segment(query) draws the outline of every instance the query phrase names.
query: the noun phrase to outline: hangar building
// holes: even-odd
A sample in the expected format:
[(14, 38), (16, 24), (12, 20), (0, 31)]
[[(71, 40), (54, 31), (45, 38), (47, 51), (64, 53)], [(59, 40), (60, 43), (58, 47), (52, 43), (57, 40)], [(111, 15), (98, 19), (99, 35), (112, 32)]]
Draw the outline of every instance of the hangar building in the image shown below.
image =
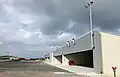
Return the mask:
[(95, 47), (93, 50), (91, 47), (91, 32), (89, 32), (81, 36), (73, 42), (72, 41), (67, 44), (64, 45), (59, 48), (58, 48), (53, 52), (52, 61), (53, 64), (59, 64), (68, 65), (68, 62), (72, 60), (73, 62), (74, 60), (74, 65), (88, 67), (94, 69), (96, 73), (101, 74), (105, 74), (109, 75), (113, 74), (112, 66), (116, 66), (118, 71), (117, 70), (117, 74), (120, 74), (120, 36), (110, 34), (102, 32), (94, 31), (94, 43)]

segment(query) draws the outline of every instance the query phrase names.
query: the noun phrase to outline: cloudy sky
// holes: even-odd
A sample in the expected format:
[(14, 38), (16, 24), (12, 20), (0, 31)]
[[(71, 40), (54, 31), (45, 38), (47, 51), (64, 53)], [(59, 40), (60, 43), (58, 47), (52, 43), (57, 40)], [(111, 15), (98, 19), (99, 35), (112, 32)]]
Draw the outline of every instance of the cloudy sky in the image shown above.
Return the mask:
[[(28, 57), (36, 57), (43, 56), (45, 51), (46, 52), (50, 52), (53, 50), (54, 46), (52, 42), (55, 41), (55, 45), (58, 46), (62, 44), (66, 41), (74, 37), (76, 38), (85, 33), (89, 31), (89, 11), (88, 9), (84, 7), (85, 3), (89, 0), (0, 0), (0, 37), (1, 35), (0, 41), (1, 47), (2, 45), (1, 49), (6, 52), (8, 51), (12, 55)], [(92, 10), (93, 14), (93, 20), (94, 28), (97, 28), (102, 31), (118, 34), (119, 36), (120, 30), (120, 9), (119, 11), (120, 4), (120, 0), (95, 0), (93, 6)], [(62, 36), (59, 32), (63, 32)]]

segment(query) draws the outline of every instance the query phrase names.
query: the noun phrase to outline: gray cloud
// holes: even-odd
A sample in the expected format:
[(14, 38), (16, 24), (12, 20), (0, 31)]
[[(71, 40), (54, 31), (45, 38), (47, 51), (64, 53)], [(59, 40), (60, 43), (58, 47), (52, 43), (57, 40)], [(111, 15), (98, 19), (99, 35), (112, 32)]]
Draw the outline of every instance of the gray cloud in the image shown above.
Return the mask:
[(1, 3), (0, 6), (0, 19), (1, 17), (0, 22), (5, 22), (5, 23), (9, 22), (9, 18), (8, 20), (6, 12), (3, 6), (2, 5)]
[(100, 29), (107, 30), (116, 31), (116, 30), (120, 28), (119, 26), (120, 24), (119, 20), (120, 22), (120, 14), (119, 16), (120, 11), (118, 10), (120, 6), (120, 1), (118, 0), (112, 1), (114, 0), (104, 0), (106, 1), (102, 0), (101, 1), (99, 0), (97, 1), (96, 2), (93, 7), (93, 15), (94, 23), (96, 26), (100, 26), (102, 28)]
[[(25, 0), (27, 1), (22, 0), (18, 1), (14, 0), (14, 5), (17, 9), (18, 7), (23, 13), (23, 11), (27, 12), (29, 9), (29, 13), (30, 11), (34, 13), (39, 14), (42, 12), (43, 12), (50, 15), (54, 14), (55, 10), (55, 8), (56, 8), (51, 0)], [(21, 7), (21, 5), (22, 5), (22, 6)]]
[(63, 17), (59, 17), (58, 19), (57, 17), (53, 19), (48, 23), (47, 23), (44, 25), (40, 27), (41, 31), (46, 34), (52, 34), (59, 33), (64, 30), (68, 27), (68, 22), (69, 20)]
[[(69, 20), (72, 20), (76, 22), (81, 26), (85, 24), (86, 25), (88, 24), (89, 26), (89, 10), (87, 9), (85, 9), (84, 5), (86, 1), (87, 0), (56, 0), (56, 3), (55, 0), (25, 0), (27, 1), (22, 0), (18, 1), (14, 0), (14, 4), (15, 8), (19, 9), (22, 13), (24, 12), (33, 13), (39, 16), (42, 13), (47, 16), (50, 17), (51, 20), (47, 23), (42, 24), (42, 27), (41, 25), (41, 21), (40, 23), (38, 19), (37, 22), (37, 28), (40, 28), (43, 33), (48, 34), (57, 33), (58, 31), (65, 30), (68, 26)], [(120, 5), (118, 0), (112, 1), (114, 0), (95, 0), (95, 3), (93, 5), (93, 24), (97, 27), (99, 27), (104, 30), (104, 29), (107, 30), (107, 29), (109, 30), (113, 29), (115, 30), (119, 28), (119, 26), (120, 14), (119, 16), (120, 11), (116, 9), (119, 9)], [(115, 6), (112, 6), (113, 5)]]
[[(84, 5), (87, 0), (16, 0), (18, 1), (14, 0), (9, 1), (7, 0), (1, 0), (0, 3), (0, 27), (1, 32), (0, 34), (5, 37), (8, 43), (10, 51), (13, 51), (13, 54), (20, 54), (25, 56), (32, 55), (35, 51), (37, 54), (34, 54), (34, 56), (38, 54), (41, 52), (41, 54), (42, 54), (47, 51), (52, 51), (52, 41), (55, 40), (57, 45), (58, 45), (62, 42), (64, 42), (67, 40), (63, 38), (65, 37), (68, 38), (70, 38), (74, 36), (78, 36), (88, 31), (89, 29), (89, 9), (85, 8)], [(100, 27), (101, 30), (106, 31), (116, 32), (119, 28), (120, 20), (120, 11), (118, 10), (120, 6), (120, 1), (118, 0), (95, 0), (95, 2), (92, 9), (93, 11), (93, 21), (94, 27)], [(59, 35), (62, 30), (65, 33), (69, 33), (62, 38), (58, 38)], [(22, 52), (26, 52), (23, 55), (22, 53)], [(19, 30), (23, 29), (22, 30), (22, 31)], [(12, 43), (12, 44), (10, 43), (11, 41)], [(74, 21), (74, 25), (73, 23)]]
[[(42, 30), (46, 35), (46, 33), (50, 34), (48, 33), (54, 33), (58, 31), (56, 30), (66, 29), (66, 28), (68, 25), (69, 19), (71, 19), (76, 22), (80, 24), (80, 25), (83, 24), (89, 24), (89, 10), (87, 9), (85, 9), (84, 5), (86, 1), (87, 0), (58, 0), (59, 2), (57, 5), (54, 1), (46, 0), (37, 0), (32, 2), (31, 3), (26, 1), (27, 4), (25, 4), (26, 8), (28, 8), (33, 12), (38, 14), (39, 16), (39, 13), (43, 12), (47, 15), (51, 17), (52, 19), (48, 24), (47, 22), (47, 26), (43, 24), (42, 26)], [(93, 22), (95, 26), (99, 27), (104, 30), (113, 30), (113, 29), (115, 30), (119, 28), (120, 14), (119, 16), (120, 11), (116, 9), (119, 9), (120, 5), (120, 1), (116, 0), (115, 1), (111, 0), (95, 0), (95, 3), (93, 5), (93, 20), (94, 18)], [(20, 6), (20, 2), (18, 1), (17, 1), (16, 5)], [(22, 5), (24, 5), (23, 3)], [(113, 5), (115, 6), (112, 6)]]

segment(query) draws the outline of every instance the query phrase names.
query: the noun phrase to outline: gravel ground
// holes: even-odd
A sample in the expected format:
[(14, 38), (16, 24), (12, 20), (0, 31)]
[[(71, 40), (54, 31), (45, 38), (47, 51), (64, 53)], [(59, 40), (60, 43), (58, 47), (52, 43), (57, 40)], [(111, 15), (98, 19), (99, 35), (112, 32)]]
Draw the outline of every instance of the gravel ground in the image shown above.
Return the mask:
[(42, 62), (31, 61), (28, 61), (24, 62), (0, 62), (0, 77), (80, 77), (77, 75), (64, 70), (57, 68), (53, 66), (51, 66)]

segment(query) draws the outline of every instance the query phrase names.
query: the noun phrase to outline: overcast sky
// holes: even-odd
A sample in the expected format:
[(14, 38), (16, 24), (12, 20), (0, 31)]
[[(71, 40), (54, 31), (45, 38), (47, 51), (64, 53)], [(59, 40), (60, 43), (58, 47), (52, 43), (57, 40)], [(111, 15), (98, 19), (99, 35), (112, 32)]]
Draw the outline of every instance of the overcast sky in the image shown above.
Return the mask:
[[(4, 47), (4, 51), (9, 51), (12, 55), (28, 57), (34, 57), (43, 56), (45, 51), (46, 52), (50, 52), (53, 50), (53, 46), (52, 42), (55, 41), (56, 45), (60, 45), (64, 42), (74, 37), (76, 38), (85, 33), (89, 31), (89, 10), (84, 6), (85, 4), (88, 0), (0, 0), (0, 30), (1, 42), (3, 42)], [(95, 0), (93, 6), (92, 10), (93, 14), (93, 20), (94, 28), (98, 28), (102, 31), (110, 32), (111, 33), (115, 33), (119, 35), (120, 31), (120, 9), (119, 11), (120, 4), (120, 0)], [(65, 32), (61, 35), (58, 35), (61, 33), (59, 32)]]

